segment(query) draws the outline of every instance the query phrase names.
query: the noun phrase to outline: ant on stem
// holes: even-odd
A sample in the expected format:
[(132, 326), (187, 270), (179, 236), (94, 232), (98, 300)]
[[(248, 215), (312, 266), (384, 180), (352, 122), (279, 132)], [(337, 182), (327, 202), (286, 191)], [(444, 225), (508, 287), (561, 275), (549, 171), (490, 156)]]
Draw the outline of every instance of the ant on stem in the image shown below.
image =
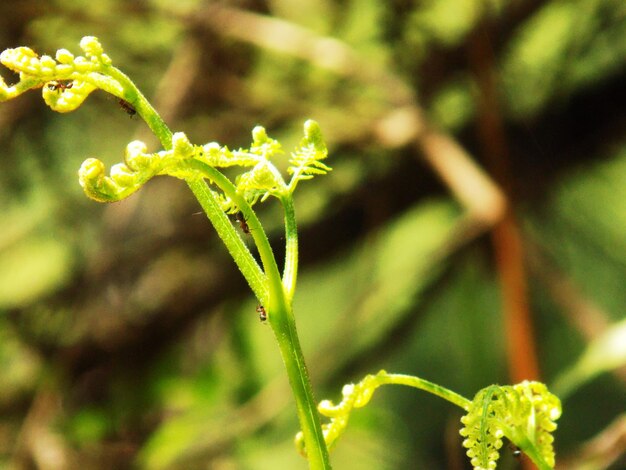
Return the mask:
[(47, 88), (51, 91), (63, 91), (72, 88), (74, 83), (73, 81), (66, 82), (58, 81), (54, 81), (47, 84)]
[(235, 221), (239, 223), (240, 227), (244, 234), (250, 234), (250, 229), (244, 216), (242, 212), (240, 211), (235, 214)]
[(259, 319), (263, 324), (267, 319), (267, 313), (265, 309), (262, 305), (258, 305), (256, 308), (256, 311), (259, 315)]
[[(235, 215), (235, 221), (239, 223), (240, 227), (244, 234), (249, 235), (250, 233), (250, 229), (244, 216), (242, 212), (238, 211)], [(256, 311), (259, 315), (259, 319), (262, 323), (266, 322), (267, 318), (268, 318), (267, 313), (264, 306), (259, 304), (256, 308)]]
[(135, 108), (127, 101), (123, 99), (120, 98), (118, 101), (119, 104), (126, 113), (132, 118), (137, 112)]

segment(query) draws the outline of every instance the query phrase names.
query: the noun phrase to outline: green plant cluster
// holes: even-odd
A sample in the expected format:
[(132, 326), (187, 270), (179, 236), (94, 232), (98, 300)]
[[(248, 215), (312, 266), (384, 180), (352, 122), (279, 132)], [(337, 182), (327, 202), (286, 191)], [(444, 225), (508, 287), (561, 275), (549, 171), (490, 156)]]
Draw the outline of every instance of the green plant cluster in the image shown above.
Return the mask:
[[(40, 57), (27, 46), (5, 50), (0, 56), (0, 62), (20, 75), (19, 81), (11, 86), (0, 80), (0, 101), (10, 100), (31, 89), (43, 88), (44, 101), (54, 110), (64, 113), (77, 109), (94, 89), (101, 89), (123, 100), (124, 109), (131, 109), (143, 118), (164, 147), (162, 151), (149, 153), (144, 142), (134, 141), (127, 146), (124, 162), (113, 165), (108, 176), (104, 165), (99, 159), (87, 158), (79, 170), (79, 181), (88, 197), (101, 202), (115, 202), (131, 195), (155, 175), (170, 175), (184, 180), (194, 194), (256, 296), (263, 306), (264, 316), (272, 327), (291, 383), (301, 424), (310, 449), (316, 449), (309, 457), (312, 467), (329, 468), (329, 462), (297, 333), (291, 304), (296, 285), (298, 248), (293, 193), (299, 181), (331, 171), (322, 161), (328, 156), (319, 125), (311, 119), (304, 124), (304, 137), (300, 145), (292, 154), (288, 171), (292, 178), (287, 184), (270, 159), (282, 153), (280, 144), (267, 136), (265, 128), (255, 127), (251, 149), (232, 151), (213, 142), (203, 146), (192, 144), (183, 133), (172, 133), (160, 116), (132, 81), (114, 65), (97, 38), (88, 35), (79, 42), (86, 56), (75, 56), (65, 49), (57, 50), (56, 59), (46, 55)], [(283, 276), (279, 273), (275, 257), (263, 228), (251, 206), (272, 195), (278, 198), (285, 212), (285, 264)], [(258, 249), (261, 266), (254, 257), (225, 214), (240, 212)], [(233, 182), (217, 169), (232, 166), (252, 167)]]
[[(496, 468), (504, 437), (529, 456), (534, 463), (542, 470), (553, 468), (555, 464), (555, 455), (552, 443), (554, 439), (552, 433), (557, 429), (556, 420), (561, 416), (561, 404), (559, 399), (549, 391), (542, 382), (527, 381), (511, 386), (492, 385), (479, 391), (471, 401), (441, 386), (417, 377), (399, 374), (390, 374), (382, 370), (375, 374), (370, 374), (356, 384), (346, 384), (342, 390), (342, 401), (336, 404), (329, 400), (322, 400), (317, 407), (320, 414), (330, 419), (322, 427), (327, 446), (331, 449), (346, 430), (352, 409), (366, 407), (377, 388), (383, 385), (403, 385), (423, 390), (440, 397), (464, 409), (467, 413), (460, 419), (463, 426), (459, 433), (465, 438), (463, 444), (474, 470), (492, 470)], [(297, 433), (295, 440), (296, 445), (302, 455), (307, 455), (302, 433)]]
[[(461, 420), (464, 426), (461, 431), (473, 467), (478, 470), (495, 468), (503, 438), (507, 438), (524, 452), (542, 469), (553, 468), (555, 461), (552, 432), (561, 413), (560, 401), (539, 382), (525, 382), (512, 386), (490, 386), (480, 391), (472, 401), (440, 386), (416, 377), (384, 372), (366, 376), (360, 383), (347, 385), (342, 389), (343, 400), (337, 405), (327, 400), (315, 405), (295, 325), (292, 304), (297, 275), (298, 249), (293, 194), (299, 182), (332, 170), (323, 162), (327, 157), (327, 150), (319, 125), (311, 119), (304, 124), (304, 138), (288, 159), (289, 182), (285, 180), (273, 162), (283, 151), (279, 142), (269, 137), (263, 127), (257, 125), (252, 132), (253, 141), (248, 149), (231, 150), (214, 142), (203, 145), (192, 144), (183, 132), (172, 133), (131, 80), (114, 66), (96, 38), (89, 35), (79, 43), (86, 56), (75, 56), (65, 49), (58, 50), (55, 57), (38, 55), (27, 47), (6, 50), (0, 56), (3, 64), (20, 75), (19, 81), (10, 87), (0, 78), (0, 102), (14, 98), (28, 90), (41, 88), (45, 102), (55, 111), (68, 112), (77, 109), (91, 92), (99, 88), (123, 100), (124, 107), (138, 112), (161, 142), (164, 150), (149, 152), (144, 142), (134, 141), (127, 146), (123, 162), (113, 165), (108, 174), (103, 162), (95, 158), (86, 159), (79, 170), (79, 181), (87, 196), (99, 202), (114, 202), (128, 197), (156, 175), (168, 175), (184, 180), (195, 195), (262, 305), (258, 307), (272, 327), (283, 358), (294, 396), (302, 430), (296, 437), (297, 446), (309, 460), (311, 468), (330, 468), (328, 450), (345, 430), (352, 410), (367, 405), (377, 387), (386, 384), (406, 385), (432, 393), (464, 409), (467, 413)], [(285, 216), (285, 268), (281, 276), (265, 233), (252, 207), (255, 203), (265, 201), (270, 195), (280, 200)], [(261, 265), (252, 256), (226, 215), (239, 212), (259, 250)], [(233, 182), (219, 170), (234, 166), (246, 169)], [(328, 424), (321, 425), (318, 413), (330, 419)]]

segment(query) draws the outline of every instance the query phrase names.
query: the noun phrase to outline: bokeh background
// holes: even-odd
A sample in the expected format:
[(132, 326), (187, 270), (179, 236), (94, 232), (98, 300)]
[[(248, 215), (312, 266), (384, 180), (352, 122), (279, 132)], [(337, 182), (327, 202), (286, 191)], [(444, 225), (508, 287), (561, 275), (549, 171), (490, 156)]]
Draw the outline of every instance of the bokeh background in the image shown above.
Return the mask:
[[(174, 131), (184, 130), (194, 143), (217, 141), (232, 148), (249, 146), (251, 128), (260, 123), (288, 149), (299, 141), (304, 120), (317, 119), (327, 139), (333, 173), (300, 185), (295, 200), (301, 236), (301, 272), (295, 303), (297, 321), (317, 398), (339, 399), (342, 385), (379, 370), (417, 375), (471, 397), (483, 386), (538, 377), (562, 397), (564, 410), (555, 439), (560, 469), (626, 469), (626, 132), (626, 4), (621, 0), (259, 0), (221, 1), (25, 0), (0, 4), (0, 49), (25, 45), (45, 54), (65, 47), (78, 55), (81, 36), (96, 35), (116, 64), (136, 81)], [(270, 328), (259, 323), (252, 295), (183, 182), (159, 177), (124, 202), (104, 206), (87, 199), (77, 183), (77, 170), (85, 157), (97, 156), (110, 165), (121, 160), (126, 143), (138, 138), (159, 149), (140, 119), (130, 119), (112, 98), (96, 91), (78, 111), (62, 116), (47, 108), (37, 91), (0, 105), (0, 467), (14, 469), (307, 469), (291, 442), (298, 427), (293, 404)], [(390, 387), (379, 390), (368, 407), (354, 412), (348, 430), (331, 455), (336, 469), (468, 469), (458, 433), (460, 409), (419, 391)], [(279, 254), (283, 243), (279, 207), (269, 201), (259, 214)], [(523, 468), (505, 447), (499, 469)], [(1, 74), (9, 84), (17, 78), (4, 68)]]

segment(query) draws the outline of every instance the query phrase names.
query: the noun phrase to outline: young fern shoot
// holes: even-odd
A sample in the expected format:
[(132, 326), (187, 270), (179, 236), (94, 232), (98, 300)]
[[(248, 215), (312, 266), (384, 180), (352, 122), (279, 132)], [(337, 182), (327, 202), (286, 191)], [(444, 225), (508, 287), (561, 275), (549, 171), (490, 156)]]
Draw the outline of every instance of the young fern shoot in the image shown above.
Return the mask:
[[(196, 197), (260, 303), (259, 317), (272, 327), (283, 358), (296, 403), (296, 408), (309, 453), (309, 466), (315, 469), (329, 469), (330, 464), (297, 333), (291, 304), (297, 275), (297, 237), (293, 193), (298, 182), (331, 171), (321, 161), (328, 156), (318, 123), (310, 120), (305, 123), (302, 143), (293, 153), (289, 172), (292, 176), (288, 185), (272, 161), (283, 154), (280, 143), (268, 136), (264, 128), (259, 126), (252, 131), (253, 141), (249, 149), (231, 150), (214, 142), (202, 145), (192, 144), (183, 132), (172, 133), (148, 101), (129, 78), (113, 65), (97, 38), (88, 35), (79, 42), (85, 56), (75, 56), (66, 49), (57, 50), (56, 56), (38, 55), (28, 47), (9, 48), (0, 54), (0, 62), (19, 75), (19, 81), (10, 86), (0, 77), (0, 102), (12, 99), (29, 90), (41, 88), (44, 100), (51, 109), (63, 113), (77, 109), (94, 90), (100, 89), (113, 95), (128, 113), (137, 114), (145, 121), (161, 143), (163, 150), (150, 152), (142, 141), (128, 143), (123, 161), (112, 166), (108, 174), (105, 166), (97, 157), (85, 160), (79, 170), (79, 181), (87, 196), (99, 202), (115, 202), (130, 196), (155, 176), (168, 175), (184, 180)], [(271, 196), (276, 197), (284, 207), (286, 226), (286, 254), (285, 273), (281, 276), (267, 238), (253, 207), (256, 203), (266, 201)], [(229, 220), (228, 214), (239, 213), (257, 247), (261, 261), (259, 265)], [(232, 182), (219, 169), (241, 166), (245, 171)]]
[[(318, 404), (319, 413), (328, 418), (329, 422), (322, 425), (327, 446), (330, 450), (347, 427), (350, 415), (353, 409), (363, 407), (368, 404), (377, 388), (383, 385), (403, 385), (419, 389), (440, 397), (464, 409), (466, 413), (461, 419), (462, 427), (459, 433), (465, 438), (462, 445), (466, 448), (472, 467), (476, 470), (492, 470), (496, 468), (500, 450), (503, 444), (502, 439), (506, 438), (534, 462), (540, 470), (553, 469), (555, 464), (552, 433), (556, 430), (556, 420), (561, 416), (561, 404), (559, 399), (548, 391), (546, 385), (528, 380), (513, 386), (492, 385), (479, 391), (471, 401), (441, 386), (417, 377), (399, 374), (390, 374), (381, 369), (377, 374), (367, 375), (360, 383), (344, 385), (342, 392), (342, 400), (338, 405), (326, 399)], [(296, 448), (304, 455), (308, 454), (302, 433), (297, 433), (295, 440)]]

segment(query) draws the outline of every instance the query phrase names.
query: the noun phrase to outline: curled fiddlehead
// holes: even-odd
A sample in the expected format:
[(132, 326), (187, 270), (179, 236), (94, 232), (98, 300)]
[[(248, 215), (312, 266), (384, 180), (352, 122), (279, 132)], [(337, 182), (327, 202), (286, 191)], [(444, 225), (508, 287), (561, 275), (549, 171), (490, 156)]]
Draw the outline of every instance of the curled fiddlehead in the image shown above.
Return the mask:
[[(552, 434), (556, 428), (556, 421), (561, 413), (560, 399), (550, 393), (545, 385), (539, 382), (525, 381), (512, 386), (493, 385), (480, 390), (471, 401), (441, 386), (417, 377), (399, 374), (390, 374), (383, 370), (376, 374), (368, 375), (359, 383), (345, 385), (342, 390), (342, 400), (337, 405), (328, 400), (321, 401), (318, 406), (318, 412), (330, 420), (322, 428), (327, 446), (331, 449), (346, 429), (352, 410), (367, 405), (377, 387), (387, 384), (404, 385), (423, 390), (440, 397), (464, 409), (466, 413), (461, 419), (463, 426), (459, 433), (464, 437), (463, 445), (466, 449), (474, 470), (491, 470), (496, 468), (501, 448), (505, 438), (528, 455), (541, 470), (554, 468), (555, 458)], [(301, 434), (297, 434), (295, 441), (299, 452), (306, 454)]]
[(19, 81), (10, 87), (0, 77), (0, 102), (16, 97), (29, 90), (42, 87), (43, 98), (47, 105), (57, 112), (70, 112), (79, 107), (91, 92), (99, 88), (104, 90), (121, 98), (125, 98), (124, 87), (112, 72), (111, 60), (95, 37), (88, 36), (81, 39), (80, 46), (85, 56), (74, 56), (68, 49), (59, 49), (54, 57), (47, 55), (38, 56), (33, 50), (27, 47), (21, 47), (5, 50), (0, 55), (0, 62), (8, 68), (19, 74)]
[(479, 470), (496, 468), (503, 437), (507, 438), (520, 449), (531, 457), (542, 468), (553, 468), (555, 463), (555, 455), (552, 443), (554, 439), (552, 434), (557, 427), (555, 421), (561, 416), (561, 407), (560, 400), (548, 391), (546, 386), (539, 382), (525, 381), (519, 384), (511, 386), (490, 386), (478, 392), (461, 421), (464, 426), (460, 432), (465, 439), (463, 443), (474, 469)]

